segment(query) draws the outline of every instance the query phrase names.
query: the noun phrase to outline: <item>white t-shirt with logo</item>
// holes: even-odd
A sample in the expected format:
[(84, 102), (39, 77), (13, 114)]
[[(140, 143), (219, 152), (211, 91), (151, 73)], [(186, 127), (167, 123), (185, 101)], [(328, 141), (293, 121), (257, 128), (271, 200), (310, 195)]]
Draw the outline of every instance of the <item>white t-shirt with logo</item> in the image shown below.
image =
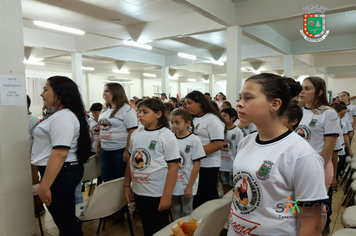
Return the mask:
[(148, 130), (144, 127), (140, 127), (132, 133), (130, 141), (130, 147), (129, 151), (130, 155), (130, 166), (133, 192), (139, 195), (154, 197), (162, 197), (168, 172), (168, 162), (180, 161), (180, 157), (177, 140), (173, 133), (165, 127), (153, 130)]
[(40, 122), (39, 118), (38, 118), (34, 115), (31, 113), (29, 114), (28, 114), (29, 132), (29, 138), (31, 147), (33, 145), (34, 135), (34, 130), (37, 124), (38, 125)]
[(348, 133), (351, 132), (353, 132), (352, 126), (350, 121), (347, 119), (349, 118), (343, 117), (341, 120), (345, 123)]
[(220, 151), (221, 158), (221, 162), (220, 171), (227, 172), (232, 172), (233, 170), (233, 163), (237, 153), (237, 150), (239, 142), (244, 138), (244, 135), (240, 128), (239, 128), (235, 126), (235, 127), (226, 131), (226, 134), (223, 148)]
[(356, 106), (352, 104), (348, 104), (350, 105), (347, 105), (347, 111), (345, 115), (345, 116), (350, 122), (352, 126), (353, 123), (353, 117), (355, 117), (356, 115)]
[(323, 166), (324, 162), (322, 157), (306, 142), (297, 134), (289, 130), (280, 136), (270, 141), (261, 141), (256, 133), (247, 136), (241, 142), (233, 166), (233, 196), (230, 214), (230, 223), (228, 236), (246, 235), (275, 236), (284, 235), (293, 236), (297, 235), (297, 225), (295, 214), (292, 214), (290, 206), (294, 206), (297, 198), (299, 204), (309, 204), (310, 207), (317, 203), (323, 202), (328, 198), (324, 183), (325, 179)]
[(135, 110), (131, 108), (126, 102), (116, 113), (114, 117), (109, 118), (111, 114), (114, 109), (109, 109), (103, 110), (99, 116), (98, 122), (100, 127), (100, 133), (99, 137), (101, 142), (101, 146), (104, 150), (109, 151), (121, 149), (126, 147), (128, 134), (128, 130), (137, 128), (138, 124), (137, 123), (137, 118)]
[[(257, 132), (257, 129), (254, 123), (250, 123), (246, 128), (242, 128), (241, 131), (243, 132), (244, 136), (246, 136), (252, 133)], [(240, 121), (238, 118), (234, 123), (234, 125), (239, 126), (237, 125), (241, 122)]]
[(91, 152), (96, 152), (97, 146), (98, 140), (99, 142), (100, 127), (99, 127), (97, 122), (92, 118), (89, 118), (88, 120), (90, 135), (92, 145)]
[[(176, 137), (178, 142), (180, 157), (181, 157), (179, 166), (178, 175), (177, 181), (172, 195), (178, 196), (185, 195), (185, 190), (190, 180), (191, 175), (193, 168), (194, 162), (202, 159), (206, 157), (205, 152), (202, 145), (200, 140), (197, 136), (193, 134), (189, 134), (187, 137), (181, 138)], [(193, 186), (193, 195), (196, 195), (198, 186), (199, 176), (198, 175)]]
[[(194, 132), (200, 139), (203, 146), (209, 144), (214, 141), (224, 141), (224, 123), (215, 115), (211, 113), (207, 113), (200, 117), (194, 117), (193, 121), (194, 127)], [(201, 160), (201, 167), (220, 167), (221, 159), (220, 154), (220, 150), (213, 153), (206, 156), (208, 157)]]
[(297, 129), (296, 128), (296, 133), (298, 134), (311, 144), (311, 145), (320, 155), (322, 151), (325, 143), (324, 137), (329, 136), (338, 136), (339, 134), (340, 120), (335, 110), (326, 106), (321, 106), (320, 109), (326, 109), (320, 114), (314, 114), (311, 109), (303, 108), (303, 117)]
[(69, 152), (66, 159), (66, 162), (78, 161), (76, 153), (77, 149), (77, 141), (79, 137), (80, 123), (75, 114), (68, 109), (63, 109), (56, 112), (50, 117), (43, 121), (35, 128), (34, 133), (34, 143), (32, 148), (31, 157), (31, 164), (38, 166), (46, 166), (49, 158), (53, 149), (58, 148), (68, 148)]

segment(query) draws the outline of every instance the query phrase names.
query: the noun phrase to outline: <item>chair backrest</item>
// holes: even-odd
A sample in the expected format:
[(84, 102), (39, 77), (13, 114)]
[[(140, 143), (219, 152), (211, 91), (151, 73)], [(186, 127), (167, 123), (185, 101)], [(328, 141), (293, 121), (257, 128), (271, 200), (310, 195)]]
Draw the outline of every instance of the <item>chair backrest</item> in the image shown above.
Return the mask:
[(213, 207), (210, 211), (202, 220), (202, 221), (196, 230), (194, 234), (194, 236), (219, 236), (221, 231), (222, 230), (230, 211), (232, 201), (230, 200), (232, 199), (219, 199), (222, 203), (214, 208)]
[(119, 210), (127, 204), (127, 202), (124, 196), (124, 191), (123, 187), (124, 181), (124, 177), (120, 178), (105, 182), (98, 186), (91, 196), (89, 200), (84, 207), (84, 208), (80, 214), (79, 217), (80, 220), (84, 221), (102, 218), (113, 214)]
[(95, 157), (95, 155), (94, 155), (89, 158), (87, 163), (85, 164), (83, 178), (82, 176), (82, 181), (86, 181), (91, 180), (97, 178), (101, 175), (100, 162), (99, 158)]

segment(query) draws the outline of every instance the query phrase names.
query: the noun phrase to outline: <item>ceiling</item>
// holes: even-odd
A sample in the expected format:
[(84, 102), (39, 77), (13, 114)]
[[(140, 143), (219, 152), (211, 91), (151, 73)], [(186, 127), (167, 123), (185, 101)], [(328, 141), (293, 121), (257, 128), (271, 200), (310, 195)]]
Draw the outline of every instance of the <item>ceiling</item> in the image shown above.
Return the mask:
[[(125, 0), (22, 0), (25, 52), (26, 58), (44, 58), (45, 66), (26, 65), (27, 69), (64, 71), (71, 72), (71, 53), (80, 52), (83, 56), (83, 66), (95, 67), (95, 70), (86, 73), (109, 76), (114, 74), (111, 69), (126, 69), (131, 71), (130, 78), (140, 78), (143, 72), (155, 73), (159, 79), (161, 66), (169, 66), (178, 77), (204, 78), (204, 75), (213, 74), (222, 75), (221, 80), (226, 73), (226, 64), (222, 66), (209, 64), (210, 60), (227, 61), (227, 27), (238, 25), (242, 27), (242, 66), (250, 69), (283, 74), (284, 55), (293, 55), (293, 77), (308, 74), (310, 68), (315, 67), (318, 74), (326, 74), (332, 78), (356, 78), (356, 0), (313, 0), (271, 0), (267, 1), (251, 0)], [(326, 27), (330, 33), (323, 42), (311, 43), (303, 39), (299, 32), (302, 28), (303, 16), (304, 12), (301, 8), (311, 4), (321, 4), (326, 7)], [(75, 35), (42, 28), (33, 24), (33, 19), (75, 28), (86, 31), (85, 35)], [(136, 41), (151, 41), (152, 50), (139, 49), (123, 44), (123, 40), (131, 40)], [(198, 57), (195, 61), (177, 57), (178, 52), (189, 53)], [(243, 72), (243, 77), (251, 76), (252, 72)]]

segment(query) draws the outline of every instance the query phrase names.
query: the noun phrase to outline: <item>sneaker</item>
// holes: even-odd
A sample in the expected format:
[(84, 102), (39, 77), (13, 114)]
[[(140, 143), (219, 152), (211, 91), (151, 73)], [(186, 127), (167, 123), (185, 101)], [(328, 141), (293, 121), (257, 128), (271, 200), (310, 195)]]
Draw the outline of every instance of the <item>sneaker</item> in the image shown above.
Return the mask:
[(322, 232), (322, 235), (326, 235), (330, 234), (330, 226), (328, 225), (326, 225)]

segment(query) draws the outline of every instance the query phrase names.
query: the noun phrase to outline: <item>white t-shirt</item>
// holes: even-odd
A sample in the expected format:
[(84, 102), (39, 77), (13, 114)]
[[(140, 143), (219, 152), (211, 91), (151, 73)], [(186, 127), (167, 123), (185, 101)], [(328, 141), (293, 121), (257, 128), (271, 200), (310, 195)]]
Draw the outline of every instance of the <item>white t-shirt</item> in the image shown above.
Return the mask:
[(340, 120), (344, 121), (345, 124), (347, 129), (348, 133), (353, 131), (351, 123), (348, 119), (349, 118), (344, 117)]
[(132, 133), (130, 141), (130, 166), (133, 192), (139, 195), (154, 197), (162, 197), (168, 172), (168, 166), (167, 162), (180, 161), (180, 157), (177, 140), (173, 133), (165, 127), (153, 130), (148, 130), (144, 127), (141, 127)]
[(137, 118), (135, 110), (131, 108), (128, 104), (124, 104), (116, 113), (114, 117), (109, 118), (111, 114), (114, 109), (109, 108), (105, 111), (103, 110), (99, 116), (98, 122), (100, 126), (100, 133), (99, 137), (101, 142), (101, 147), (107, 151), (111, 151), (121, 149), (126, 147), (128, 134), (128, 130), (137, 128), (138, 124), (137, 123)]
[(223, 102), (220, 103), (219, 101), (215, 101), (215, 102), (217, 105), (220, 111), (222, 110), (222, 104)]
[(303, 108), (303, 117), (297, 129), (296, 128), (296, 133), (298, 134), (311, 144), (311, 145), (320, 155), (323, 149), (325, 141), (324, 136), (338, 136), (339, 134), (340, 121), (338, 115), (335, 110), (326, 106), (321, 106), (320, 109), (327, 109), (323, 113), (319, 114), (313, 113), (311, 109)]
[(34, 130), (37, 124), (38, 125), (40, 122), (39, 118), (38, 118), (34, 115), (31, 113), (29, 114), (28, 114), (29, 132), (29, 138), (31, 147), (33, 145), (34, 135)]
[(244, 138), (244, 135), (240, 128), (239, 128), (235, 126), (234, 128), (230, 129), (227, 130), (226, 134), (223, 148), (220, 151), (221, 158), (221, 162), (220, 171), (227, 172), (232, 172), (233, 170), (233, 163), (237, 153), (237, 150), (239, 142)]
[(99, 140), (100, 128), (98, 125), (98, 124), (93, 118), (89, 118), (88, 120), (89, 126), (90, 136), (92, 145), (91, 152), (96, 152), (97, 144)]
[(340, 140), (342, 144), (342, 150), (337, 153), (339, 154), (337, 155), (342, 156), (346, 154), (345, 151), (345, 141), (343, 135), (348, 135), (349, 130), (348, 132), (347, 126), (344, 120), (345, 119), (341, 119), (340, 130), (340, 134), (338, 138), (340, 138)]
[[(209, 144), (214, 141), (224, 141), (224, 123), (215, 115), (211, 113), (207, 113), (200, 117), (194, 117), (193, 121), (194, 127), (194, 132), (200, 139), (203, 146)], [(206, 156), (208, 157), (201, 160), (201, 167), (220, 167), (221, 159), (220, 154), (220, 150)]]
[(350, 122), (352, 126), (353, 123), (353, 117), (355, 117), (356, 115), (356, 106), (352, 104), (348, 104), (350, 105), (347, 105), (347, 111), (345, 115), (345, 116)]
[[(257, 129), (254, 123), (251, 123), (247, 126), (249, 127), (243, 128), (240, 130), (243, 132), (244, 136), (246, 136), (252, 133), (257, 132)], [(235, 125), (237, 126), (240, 122), (240, 120), (238, 119), (234, 122), (234, 126)]]
[[(197, 136), (193, 134), (189, 134), (189, 135), (183, 138), (176, 137), (178, 142), (179, 150), (181, 159), (180, 160), (178, 175), (177, 181), (173, 193), (176, 196), (185, 195), (185, 190), (190, 180), (191, 175), (193, 168), (194, 162), (202, 159), (206, 157), (205, 152), (202, 145), (200, 140)], [(193, 195), (196, 195), (198, 184), (199, 176), (198, 176), (193, 186)]]
[(53, 149), (58, 148), (68, 148), (69, 152), (66, 159), (66, 162), (71, 162), (78, 161), (76, 153), (77, 149), (77, 141), (79, 137), (80, 123), (75, 114), (68, 109), (63, 109), (56, 112), (51, 116), (45, 120), (40, 123), (34, 130), (34, 143), (32, 148), (31, 157), (31, 164), (38, 166), (46, 166), (49, 158)]
[[(324, 162), (322, 157), (306, 142), (299, 136), (290, 130), (275, 139), (263, 142), (258, 137), (257, 133), (246, 136), (241, 142), (233, 166), (233, 196), (230, 214), (230, 224), (228, 236), (247, 235), (280, 236), (284, 235), (293, 236), (297, 235), (297, 224), (294, 213), (292, 214), (291, 209), (287, 212), (288, 203), (294, 206), (295, 199), (298, 199), (299, 203), (311, 203), (310, 207), (317, 202), (322, 202), (328, 198), (324, 183), (325, 179), (323, 166)], [(286, 199), (290, 196), (290, 200)]]

